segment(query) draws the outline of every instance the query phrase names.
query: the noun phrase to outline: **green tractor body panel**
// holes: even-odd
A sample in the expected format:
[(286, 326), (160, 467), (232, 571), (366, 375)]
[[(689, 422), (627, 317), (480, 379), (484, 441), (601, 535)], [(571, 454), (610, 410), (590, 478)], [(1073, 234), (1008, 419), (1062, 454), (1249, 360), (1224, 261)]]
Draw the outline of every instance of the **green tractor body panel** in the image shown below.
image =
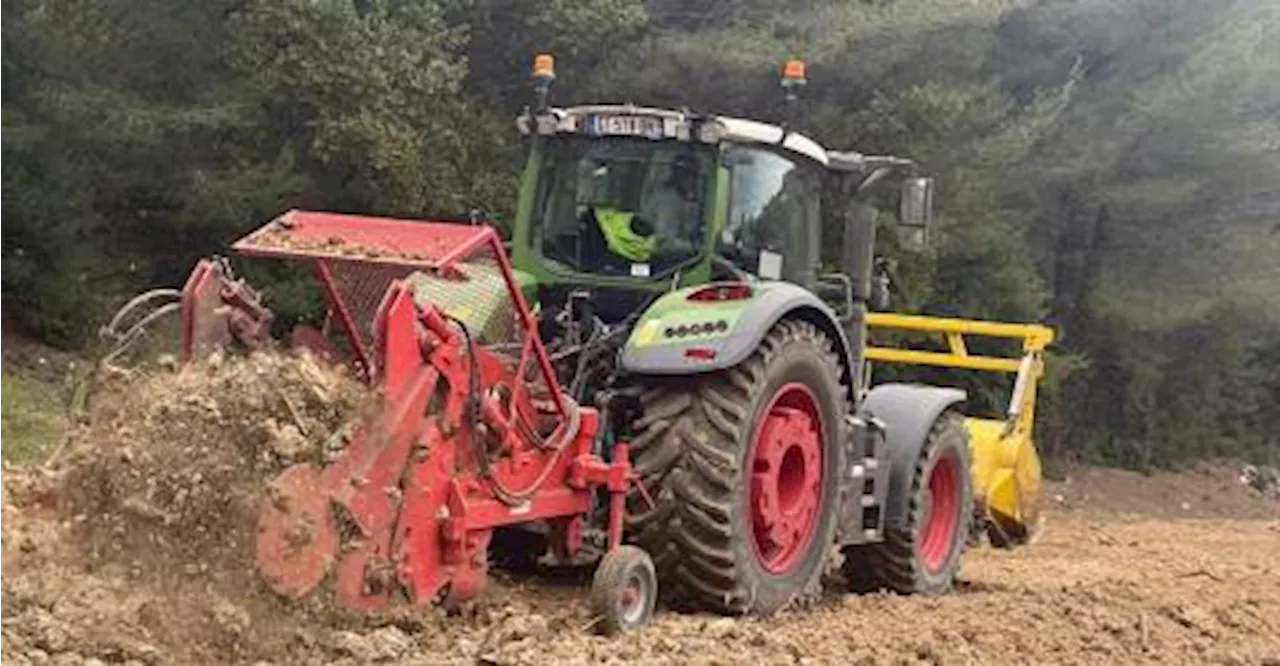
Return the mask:
[(658, 346), (674, 344), (696, 344), (729, 337), (735, 334), (739, 321), (760, 296), (754, 295), (746, 299), (699, 302), (689, 300), (690, 296), (700, 291), (704, 287), (694, 286), (670, 292), (660, 297), (642, 314), (627, 341), (625, 349), (647, 350)]
[(849, 353), (847, 338), (834, 311), (811, 292), (795, 284), (777, 281), (755, 281), (749, 283), (750, 297), (721, 300), (690, 300), (690, 295), (719, 288), (716, 284), (681, 289), (662, 296), (646, 310), (637, 323), (623, 349), (621, 364), (626, 371), (638, 374), (674, 375), (705, 373), (735, 366), (747, 358), (758, 346), (773, 326), (785, 317), (795, 317), (814, 323), (840, 345), (837, 352), (843, 360)]
[(538, 290), (540, 284), (536, 276), (529, 272), (521, 270), (517, 268), (513, 268), (513, 276), (522, 295), (531, 307), (536, 307)]

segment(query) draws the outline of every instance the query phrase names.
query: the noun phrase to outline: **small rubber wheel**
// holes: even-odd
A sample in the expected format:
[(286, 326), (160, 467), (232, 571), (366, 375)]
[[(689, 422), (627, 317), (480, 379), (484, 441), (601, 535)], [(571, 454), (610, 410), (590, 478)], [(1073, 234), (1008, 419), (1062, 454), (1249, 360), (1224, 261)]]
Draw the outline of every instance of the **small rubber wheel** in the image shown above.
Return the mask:
[(653, 615), (657, 594), (657, 580), (653, 561), (645, 551), (633, 545), (623, 545), (605, 554), (595, 573), (591, 593), (592, 611), (597, 620), (595, 627), (598, 633), (608, 636), (637, 629), (647, 624)]

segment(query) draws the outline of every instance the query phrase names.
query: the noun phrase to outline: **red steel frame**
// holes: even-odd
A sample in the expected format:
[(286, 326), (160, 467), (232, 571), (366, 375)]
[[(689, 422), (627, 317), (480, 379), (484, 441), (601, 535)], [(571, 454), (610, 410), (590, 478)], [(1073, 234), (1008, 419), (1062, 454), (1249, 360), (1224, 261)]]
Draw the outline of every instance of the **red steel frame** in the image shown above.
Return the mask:
[[(451, 601), (471, 598), (482, 588), (487, 572), (487, 547), (493, 528), (537, 520), (550, 520), (564, 543), (553, 544), (558, 553), (571, 555), (581, 546), (582, 526), (592, 508), (593, 489), (602, 486), (610, 492), (607, 530), (610, 549), (621, 543), (624, 499), (633, 479), (627, 443), (617, 443), (611, 463), (592, 453), (601, 418), (595, 409), (570, 405), (558, 383), (532, 312), (516, 281), (500, 237), (492, 227), (292, 211), (235, 243), (235, 250), (250, 255), (313, 259), (317, 274), (367, 376), (382, 394), (382, 415), (354, 435), (339, 456), (323, 469), (282, 474), (273, 501), (264, 501), (258, 552), (265, 579), (278, 591), (296, 596), (320, 582), (331, 560), (336, 560), (336, 594), (354, 609), (375, 609), (387, 603), (396, 582), (420, 605), (446, 594)], [(394, 264), (451, 279), (466, 280), (466, 259), (485, 250), (495, 258), (512, 299), (524, 340), (514, 374), (487, 348), (475, 345), (434, 306), (416, 304), (411, 283), (401, 279), (390, 284), (372, 322), (374, 343), (367, 349), (358, 333), (359, 324), (335, 281), (330, 261)], [(320, 569), (296, 576), (297, 556), (287, 552), (285, 535), (315, 515), (290, 512), (288, 498), (298, 506), (313, 506), (317, 487), (338, 507), (354, 537), (330, 557), (308, 557)], [(551, 393), (555, 409), (539, 414), (523, 384), (534, 361)], [(184, 307), (184, 331), (198, 329), (201, 309)], [(506, 386), (507, 404), (490, 388)], [(317, 547), (331, 547), (332, 537), (313, 540)], [(319, 531), (336, 530), (332, 514)], [(428, 415), (433, 396), (441, 408)], [(539, 432), (551, 432), (544, 442), (534, 440)]]
[(351, 344), (357, 362), (367, 378), (373, 379), (376, 371), (370, 351), (365, 345), (358, 331), (358, 326), (352, 314), (335, 281), (328, 259), (316, 259), (314, 270), (325, 291), (326, 296), (336, 313), (346, 335)]
[[(513, 300), (527, 346), (531, 344), (545, 382), (551, 387), (558, 415), (568, 417), (565, 404), (531, 310), (514, 277), (510, 261), (495, 229), (487, 225), (468, 225), (292, 210), (234, 244), (233, 248), (242, 254), (288, 258), (312, 258), (316, 260), (316, 272), (364, 369), (372, 380), (377, 371), (370, 351), (363, 347), (356, 322), (335, 282), (329, 262), (338, 261), (390, 264), (419, 269), (441, 276), (461, 276), (460, 262), (486, 247), (499, 264), (504, 281)], [(332, 239), (343, 239), (369, 255), (357, 259), (333, 247)], [(280, 237), (291, 237), (291, 242), (281, 242)]]
[(269, 310), (262, 305), (259, 294), (242, 281), (234, 278), (225, 262), (215, 259), (201, 259), (188, 277), (180, 294), (181, 358), (186, 362), (217, 347), (225, 347), (235, 340), (248, 347), (256, 347), (268, 336), (272, 316)]

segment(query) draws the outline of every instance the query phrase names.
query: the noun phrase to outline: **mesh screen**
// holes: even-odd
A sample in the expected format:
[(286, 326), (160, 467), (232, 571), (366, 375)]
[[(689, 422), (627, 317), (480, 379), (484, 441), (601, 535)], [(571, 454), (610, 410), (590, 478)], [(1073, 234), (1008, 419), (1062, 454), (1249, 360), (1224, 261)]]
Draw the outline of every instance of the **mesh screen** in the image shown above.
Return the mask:
[(393, 281), (407, 277), (415, 270), (411, 267), (348, 261), (329, 261), (329, 266), (336, 290), (351, 314), (360, 344), (365, 350), (371, 350), (374, 342), (373, 321), (387, 289)]
[(551, 391), (541, 372), (534, 352), (519, 322), (516, 306), (491, 247), (483, 246), (457, 264), (462, 275), (437, 276), (412, 266), (346, 260), (326, 259), (338, 296), (350, 311), (360, 345), (372, 354), (374, 341), (373, 321), (388, 287), (395, 280), (408, 279), (414, 288), (416, 299), (420, 306), (431, 305), (465, 323), (475, 342), (495, 353), (509, 372), (516, 373), (523, 352), (527, 354), (524, 376), (516, 379), (513, 389), (544, 409), (550, 409)]

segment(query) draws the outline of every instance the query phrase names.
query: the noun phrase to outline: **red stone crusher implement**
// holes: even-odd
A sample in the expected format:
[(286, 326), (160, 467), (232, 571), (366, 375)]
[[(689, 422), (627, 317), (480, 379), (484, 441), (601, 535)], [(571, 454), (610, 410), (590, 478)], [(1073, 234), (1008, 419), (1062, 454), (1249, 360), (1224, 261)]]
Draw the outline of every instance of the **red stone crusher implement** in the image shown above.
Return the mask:
[[(624, 498), (632, 479), (626, 443), (613, 446), (609, 462), (593, 452), (601, 416), (597, 408), (578, 405), (567, 396), (557, 380), (529, 308), (493, 227), (292, 211), (258, 229), (232, 246), (241, 254), (310, 261), (328, 299), (330, 324), (336, 320), (339, 335), (329, 336), (304, 326), (294, 330), (294, 341), (331, 360), (341, 357), (334, 336), (346, 342), (348, 357), (381, 397), (378, 416), (354, 431), (338, 455), (322, 467), (305, 462), (286, 469), (264, 493), (256, 549), (258, 565), (267, 584), (282, 596), (303, 596), (332, 575), (337, 597), (351, 608), (376, 610), (401, 593), (413, 604), (462, 601), (474, 597), (485, 584), (490, 537), (496, 527), (535, 520), (550, 521), (559, 540), (553, 550), (569, 559), (583, 546), (583, 524), (592, 514), (596, 489), (607, 491), (604, 515), (608, 551), (600, 571), (635, 568), (648, 582), (613, 576), (597, 585), (602, 601), (634, 594), (637, 584), (653, 584), (652, 566), (642, 550), (620, 547)], [(231, 274), (226, 262), (210, 258), (199, 262), (180, 294), (184, 362), (229, 346), (258, 347), (266, 340), (271, 316), (256, 291)], [(467, 326), (468, 290), (491, 290), (500, 283), (505, 289), (503, 302), (513, 309), (509, 325), (474, 331)], [(622, 411), (625, 400), (602, 404)], [(433, 294), (455, 306), (452, 313)]]

